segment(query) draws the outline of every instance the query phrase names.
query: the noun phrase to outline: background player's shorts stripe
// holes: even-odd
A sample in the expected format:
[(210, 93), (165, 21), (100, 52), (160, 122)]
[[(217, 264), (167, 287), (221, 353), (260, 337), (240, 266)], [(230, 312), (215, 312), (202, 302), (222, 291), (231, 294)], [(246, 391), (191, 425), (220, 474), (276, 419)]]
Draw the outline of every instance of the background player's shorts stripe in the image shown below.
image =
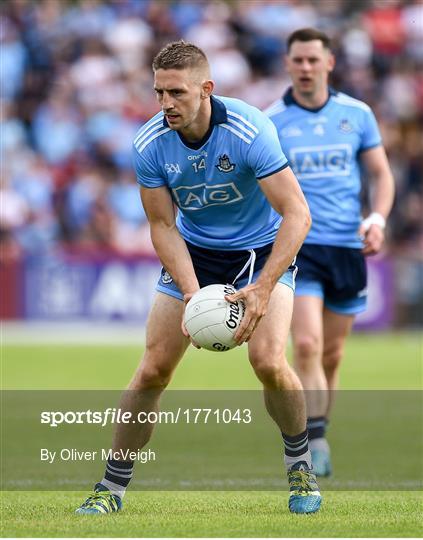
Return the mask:
[(325, 297), (322, 283), (315, 281), (310, 281), (302, 279), (298, 279), (296, 283), (295, 295), (296, 297), (307, 296), (311, 296), (321, 298), (324, 302), (325, 307), (336, 313), (346, 315), (356, 315), (366, 310), (367, 306), (367, 295), (362, 295), (346, 300), (336, 300)]
[(297, 263), (299, 267), (299, 273), (297, 281), (296, 296), (314, 296), (323, 299), (325, 306), (338, 314), (356, 314), (365, 310), (367, 300), (366, 281), (366, 267), (364, 257), (360, 249), (355, 249), (313, 244), (303, 244), (297, 256)]

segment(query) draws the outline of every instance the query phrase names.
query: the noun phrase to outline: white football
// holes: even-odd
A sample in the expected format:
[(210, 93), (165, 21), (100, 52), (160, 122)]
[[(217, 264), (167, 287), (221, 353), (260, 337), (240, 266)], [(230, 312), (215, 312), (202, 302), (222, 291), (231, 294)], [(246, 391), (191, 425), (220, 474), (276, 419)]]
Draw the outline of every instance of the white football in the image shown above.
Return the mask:
[(232, 303), (225, 301), (225, 295), (236, 293), (236, 289), (231, 285), (213, 284), (200, 289), (190, 300), (187, 304), (184, 316), (184, 322), (187, 330), (193, 340), (201, 347), (211, 351), (223, 352), (232, 349), (237, 345), (233, 337), (240, 324), (245, 312), (245, 306), (243, 301), (239, 301)]

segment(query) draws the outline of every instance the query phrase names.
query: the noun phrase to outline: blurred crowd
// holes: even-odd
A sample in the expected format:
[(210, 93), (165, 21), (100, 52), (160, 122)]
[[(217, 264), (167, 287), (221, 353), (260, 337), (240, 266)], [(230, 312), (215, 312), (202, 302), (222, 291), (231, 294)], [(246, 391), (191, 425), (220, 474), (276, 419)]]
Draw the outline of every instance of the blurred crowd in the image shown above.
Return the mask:
[(148, 229), (131, 167), (131, 146), (135, 131), (159, 109), (152, 88), (151, 60), (163, 44), (181, 37), (202, 47), (209, 57), (217, 94), (236, 96), (260, 108), (266, 107), (281, 95), (289, 84), (282, 62), (287, 34), (300, 27), (314, 26), (327, 32), (332, 37), (337, 66), (331, 82), (335, 88), (367, 102), (375, 110), (397, 184), (397, 197), (390, 225), (388, 248), (391, 253), (421, 262), (423, 257), (423, 137), (423, 6), (421, 0), (251, 0), (213, 1), (191, 0), (7, 0), (0, 6), (1, 102), (1, 165), (0, 188), (2, 207), (0, 225), (1, 259), (14, 259), (28, 253), (39, 253), (59, 244), (80, 250), (106, 250), (127, 254), (152, 253)]

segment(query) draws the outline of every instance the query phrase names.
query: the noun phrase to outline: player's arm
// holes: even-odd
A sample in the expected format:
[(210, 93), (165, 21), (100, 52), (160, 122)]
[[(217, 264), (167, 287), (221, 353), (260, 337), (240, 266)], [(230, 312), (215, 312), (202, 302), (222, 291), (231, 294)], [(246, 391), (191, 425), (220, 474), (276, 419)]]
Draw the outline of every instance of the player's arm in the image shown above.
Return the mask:
[(272, 251), (256, 283), (270, 294), (279, 278), (289, 267), (300, 248), (311, 226), (311, 217), (308, 205), (296, 177), (290, 167), (286, 168), (271, 176), (260, 181), (260, 187), (274, 209), (284, 218), (275, 240)]
[(394, 196), (394, 181), (384, 148), (382, 146), (378, 146), (362, 152), (361, 159), (365, 167), (369, 174), (371, 182), (371, 213), (362, 223), (360, 227), (359, 233), (363, 238), (364, 245), (363, 252), (366, 255), (372, 255), (379, 252), (383, 244), (385, 223), (392, 207)]
[(275, 239), (272, 251), (256, 282), (245, 287), (229, 297), (231, 300), (244, 299), (246, 303), (246, 311), (244, 317), (235, 337), (238, 344), (248, 341), (260, 320), (266, 312), (271, 293), (281, 275), (285, 272), (292, 262), (303, 242), (311, 225), (311, 217), (307, 203), (295, 176), (290, 168), (286, 168), (260, 181), (260, 187), (275, 210), (283, 216), (283, 221)]
[(160, 186), (162, 187), (150, 188), (141, 187), (140, 192), (143, 206), (150, 225), (151, 235), (152, 242), (159, 258), (165, 268), (170, 274), (185, 297), (190, 295), (200, 288), (193, 266), (192, 261), (185, 242), (177, 229), (175, 219), (175, 211), (170, 193), (166, 186)]

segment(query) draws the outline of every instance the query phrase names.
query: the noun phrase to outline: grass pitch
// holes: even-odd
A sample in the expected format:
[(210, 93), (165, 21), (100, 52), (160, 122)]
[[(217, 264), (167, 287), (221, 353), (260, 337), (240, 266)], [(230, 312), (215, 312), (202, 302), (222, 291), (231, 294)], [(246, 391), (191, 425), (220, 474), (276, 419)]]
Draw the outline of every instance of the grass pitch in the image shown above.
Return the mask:
[[(137, 366), (142, 353), (142, 347), (110, 345), (106, 346), (92, 345), (80, 346), (47, 345), (3, 345), (1, 349), (2, 389), (79, 389), (124, 389)], [(353, 335), (348, 339), (345, 354), (341, 368), (340, 388), (351, 390), (405, 390), (422, 388), (423, 364), (423, 341), (419, 333), (409, 334)], [(175, 389), (259, 389), (260, 385), (248, 363), (246, 345), (221, 354), (190, 347), (179, 365), (169, 388)]]
[[(315, 537), (421, 537), (423, 498), (419, 491), (372, 491), (323, 491), (324, 503), (320, 513), (312, 516), (294, 516), (287, 511), (287, 491), (171, 491), (130, 492), (125, 499), (124, 513), (101, 517), (75, 516), (73, 512), (86, 496), (86, 492), (3, 491), (1, 503), (1, 533), (3, 537)], [(133, 346), (2, 346), (2, 381), (4, 389), (124, 389), (137, 364), (141, 349)], [(420, 389), (422, 382), (422, 342), (418, 336), (408, 334), (375, 336), (355, 335), (348, 342), (341, 375), (341, 387), (345, 389), (404, 390)], [(239, 349), (220, 355), (191, 348), (178, 368), (171, 386), (175, 389), (255, 389), (260, 388), (246, 359), (246, 350)], [(94, 476), (86, 480), (88, 485), (97, 480)]]
[(14, 537), (417, 537), (421, 536), (421, 495), (415, 492), (325, 492), (323, 507), (318, 514), (306, 516), (291, 515), (287, 509), (287, 494), (274, 492), (166, 492), (132, 493), (126, 497), (126, 508), (119, 515), (99, 516), (77, 516), (72, 513), (85, 494), (72, 492), (48, 493), (11, 492), (3, 500), (3, 535)]

